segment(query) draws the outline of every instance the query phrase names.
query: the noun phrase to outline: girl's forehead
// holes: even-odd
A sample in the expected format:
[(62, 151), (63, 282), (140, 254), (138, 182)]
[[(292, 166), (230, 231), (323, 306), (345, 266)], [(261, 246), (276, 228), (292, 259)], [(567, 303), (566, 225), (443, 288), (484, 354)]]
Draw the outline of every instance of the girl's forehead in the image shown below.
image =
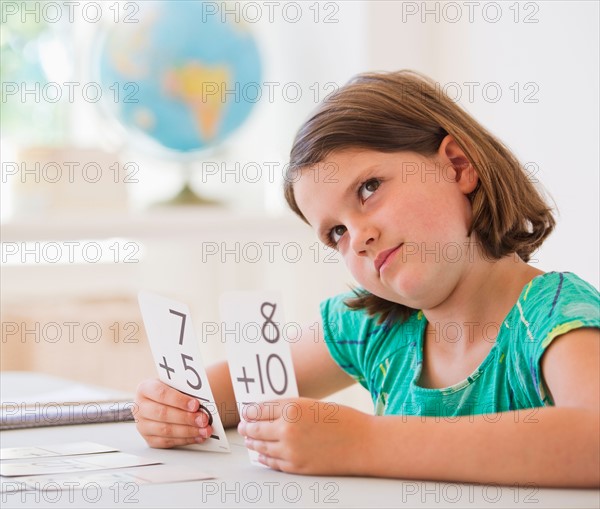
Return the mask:
[(371, 166), (381, 164), (386, 164), (404, 162), (427, 159), (427, 158), (418, 152), (410, 151), (387, 151), (385, 152), (371, 149), (356, 147), (334, 151), (329, 154), (321, 161), (315, 165), (310, 166), (309, 168), (320, 168), (324, 166), (341, 166), (352, 167), (356, 166), (360, 167)]
[(311, 225), (315, 226), (315, 221), (321, 216), (324, 208), (329, 208), (336, 200), (335, 196), (339, 194), (340, 190), (344, 185), (345, 180), (342, 175), (343, 172), (339, 170), (339, 166), (331, 163), (323, 162), (312, 166), (303, 168), (296, 176), (293, 186), (294, 195), (296, 203), (303, 215)]
[(341, 181), (351, 173), (377, 161), (383, 153), (373, 151), (364, 149), (346, 149), (328, 154), (325, 158), (317, 163), (305, 167), (300, 171), (299, 180), (307, 177), (316, 183), (336, 183)]
[(333, 188), (342, 185), (342, 172), (339, 164), (323, 162), (302, 169), (296, 176), (293, 186), (295, 196), (298, 203), (306, 199), (310, 199), (314, 200), (317, 196), (327, 192), (331, 192)]
[(296, 176), (293, 186), (296, 203), (303, 214), (311, 224), (326, 210), (338, 205), (352, 190), (365, 174), (372, 168), (378, 166), (381, 162), (377, 156), (386, 154), (365, 150), (354, 149), (332, 153), (321, 162), (302, 168)]
[(310, 181), (317, 184), (338, 184), (355, 179), (356, 175), (380, 168), (400, 167), (404, 164), (423, 160), (424, 157), (416, 153), (406, 151), (398, 152), (384, 152), (359, 148), (350, 148), (333, 152), (317, 163), (302, 168), (296, 176), (297, 182), (304, 181)]
[(320, 164), (324, 164), (341, 161), (348, 162), (355, 162), (385, 156), (386, 153), (364, 148), (356, 147), (348, 147), (350, 148), (339, 149), (328, 154)]

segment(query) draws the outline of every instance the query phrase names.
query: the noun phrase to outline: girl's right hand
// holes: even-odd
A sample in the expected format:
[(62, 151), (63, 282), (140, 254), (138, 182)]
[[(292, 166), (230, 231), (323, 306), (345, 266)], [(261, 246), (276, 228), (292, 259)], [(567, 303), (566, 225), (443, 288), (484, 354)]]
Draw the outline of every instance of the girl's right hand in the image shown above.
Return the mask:
[(135, 399), (134, 414), (137, 429), (151, 448), (168, 448), (185, 445), (202, 443), (213, 433), (212, 427), (208, 424), (209, 420), (208, 416), (205, 412), (199, 411), (199, 401), (172, 388), (156, 379), (149, 379), (144, 381), (138, 386)]

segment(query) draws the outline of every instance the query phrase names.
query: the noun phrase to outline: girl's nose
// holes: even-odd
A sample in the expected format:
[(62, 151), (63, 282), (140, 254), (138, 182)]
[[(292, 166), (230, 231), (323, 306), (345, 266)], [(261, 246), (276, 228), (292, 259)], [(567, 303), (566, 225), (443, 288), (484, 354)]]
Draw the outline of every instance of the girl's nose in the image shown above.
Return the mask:
[(350, 235), (350, 246), (355, 253), (360, 256), (366, 256), (369, 250), (369, 246), (374, 243), (377, 237), (377, 232), (374, 226), (369, 223), (363, 222), (364, 223), (357, 224), (352, 228), (348, 227)]

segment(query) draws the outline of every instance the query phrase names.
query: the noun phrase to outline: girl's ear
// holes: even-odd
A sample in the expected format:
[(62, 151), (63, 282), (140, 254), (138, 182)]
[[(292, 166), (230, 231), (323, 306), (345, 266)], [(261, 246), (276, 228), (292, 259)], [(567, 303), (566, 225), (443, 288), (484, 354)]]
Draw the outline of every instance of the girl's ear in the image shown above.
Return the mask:
[(454, 172), (454, 178), (463, 193), (467, 195), (474, 191), (478, 183), (478, 176), (473, 166), (463, 151), (459, 146), (451, 135), (447, 135), (442, 141), (438, 150), (438, 155), (443, 163), (443, 171), (447, 173), (449, 177)]

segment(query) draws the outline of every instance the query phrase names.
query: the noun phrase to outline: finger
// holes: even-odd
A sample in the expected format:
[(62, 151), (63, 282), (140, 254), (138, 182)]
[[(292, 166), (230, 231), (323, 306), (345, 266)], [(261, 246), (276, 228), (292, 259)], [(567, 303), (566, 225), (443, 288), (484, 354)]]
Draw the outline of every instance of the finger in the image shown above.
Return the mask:
[(182, 393), (155, 379), (150, 379), (142, 382), (138, 387), (137, 394), (140, 399), (149, 399), (173, 407), (192, 412), (196, 412), (199, 408), (199, 401)]
[(254, 421), (273, 421), (279, 418), (288, 411), (293, 411), (292, 406), (296, 404), (294, 399), (283, 399), (281, 400), (276, 400), (259, 403), (248, 403), (243, 405), (241, 411), (241, 419), (251, 422)]
[(257, 440), (272, 441), (278, 441), (278, 422), (262, 421), (248, 422), (240, 420), (238, 427), (238, 432), (245, 437)]
[(281, 459), (282, 457), (282, 450), (279, 442), (273, 441), (269, 441), (257, 440), (247, 437), (245, 439), (245, 446), (250, 449), (258, 453), (272, 458)]
[(207, 438), (210, 434), (210, 430), (207, 428), (200, 428), (193, 426), (188, 426), (148, 420), (138, 422), (138, 429), (143, 436), (147, 437), (152, 436), (179, 439), (183, 438), (186, 439), (194, 439), (198, 437)]
[(271, 457), (264, 455), (259, 455), (258, 460), (260, 463), (265, 465), (274, 470), (282, 471), (281, 463), (282, 463), (280, 459)]
[(158, 403), (152, 400), (144, 398), (139, 400), (136, 415), (136, 419), (148, 419), (154, 421), (200, 427), (207, 427), (209, 419), (205, 412), (191, 412), (183, 410), (170, 406)]
[(196, 438), (173, 438), (153, 436), (145, 436), (144, 438), (149, 446), (153, 448), (169, 448), (195, 444), (202, 443), (206, 440), (200, 437)]

